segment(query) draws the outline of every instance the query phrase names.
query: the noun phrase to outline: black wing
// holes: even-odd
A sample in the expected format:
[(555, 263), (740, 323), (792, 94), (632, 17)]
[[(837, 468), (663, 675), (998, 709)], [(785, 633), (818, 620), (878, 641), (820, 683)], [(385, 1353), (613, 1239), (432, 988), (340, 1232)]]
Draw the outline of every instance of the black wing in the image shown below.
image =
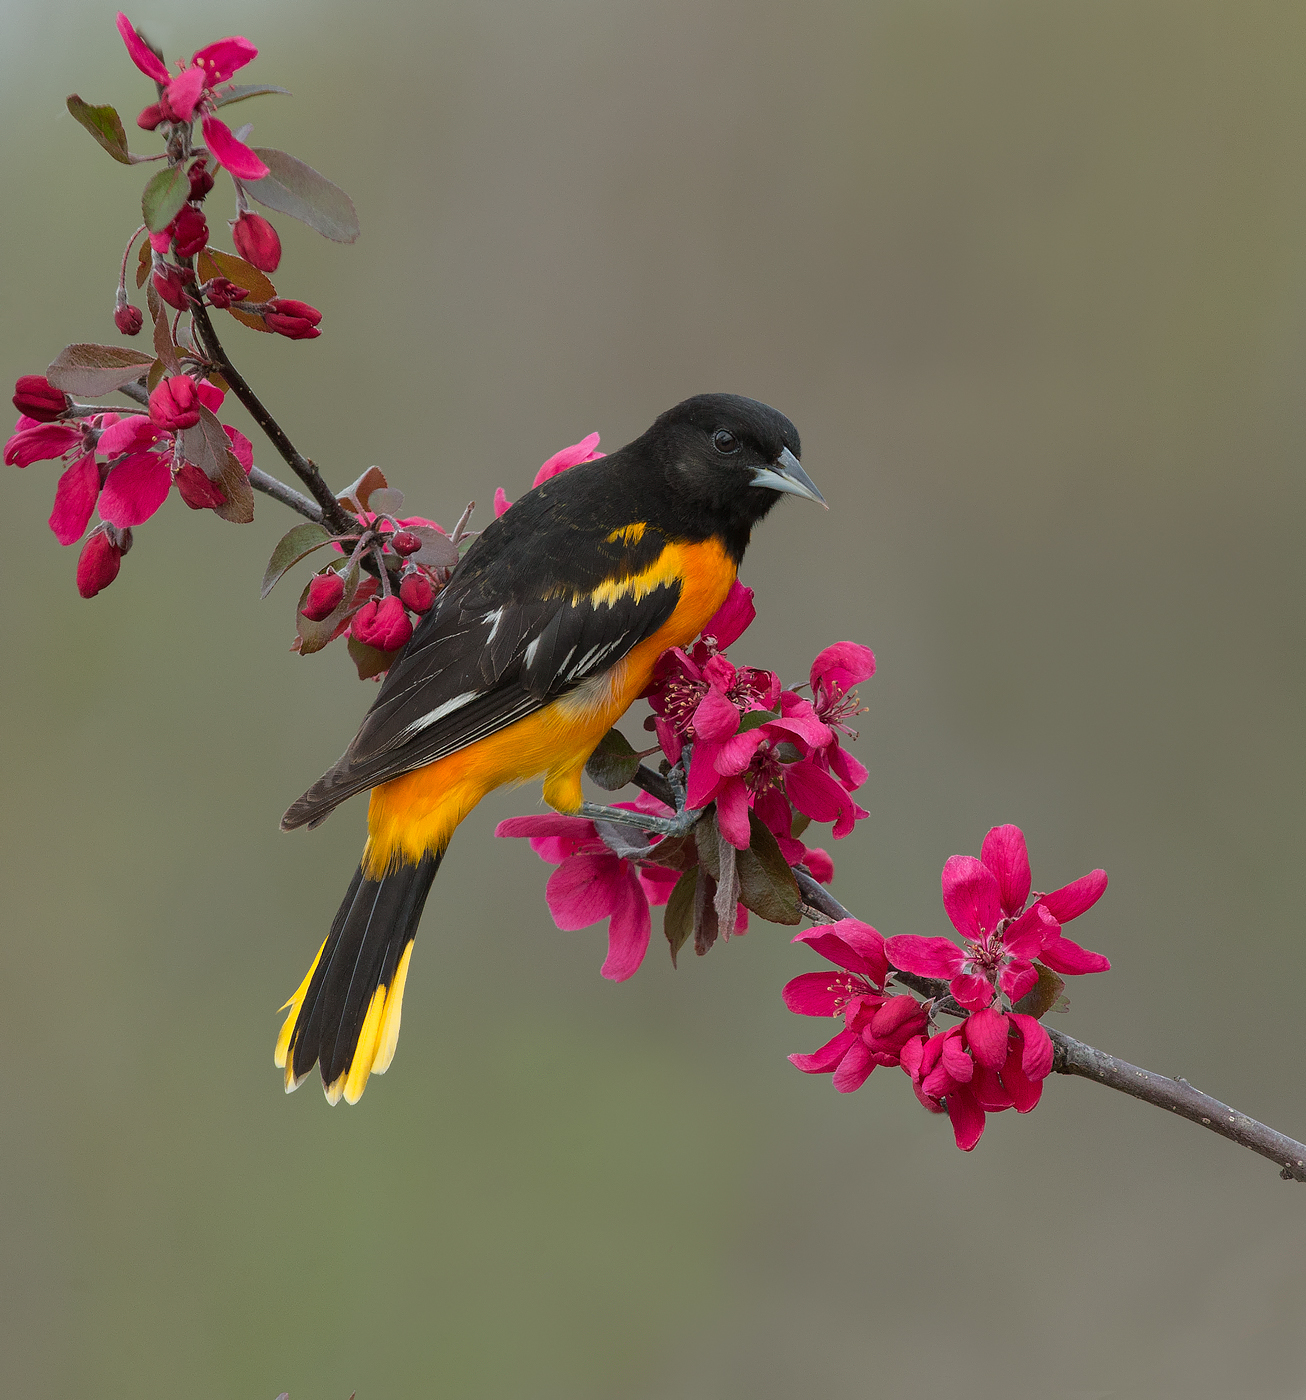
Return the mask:
[(378, 696), (346, 754), (284, 815), (283, 829), (318, 824), (344, 799), (457, 751), (516, 722), (610, 668), (670, 617), (681, 595), (678, 578), (623, 592), (621, 583), (654, 569), (668, 542), (662, 533), (642, 522), (605, 523), (581, 490), (591, 473), (580, 466), (523, 497), (476, 541), (388, 674)]

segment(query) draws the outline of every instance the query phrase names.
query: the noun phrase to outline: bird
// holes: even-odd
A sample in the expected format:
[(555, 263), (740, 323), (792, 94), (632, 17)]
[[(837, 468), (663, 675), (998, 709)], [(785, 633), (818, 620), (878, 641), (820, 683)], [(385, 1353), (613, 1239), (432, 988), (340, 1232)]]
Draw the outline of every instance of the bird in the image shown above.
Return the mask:
[(753, 529), (785, 493), (827, 504), (802, 467), (800, 436), (788, 417), (759, 401), (733, 394), (699, 394), (662, 413), (646, 432), (619, 450), (556, 475), (524, 495), (477, 536), (388, 672), (356, 736), (340, 759), (286, 811), (281, 828), (315, 827), (350, 796), (370, 790), (366, 847), (343, 902), (304, 980), (288, 1001), (274, 1056), (289, 1093), (318, 1065), (327, 1101), (357, 1103), (371, 1074), (386, 1072), (396, 1049), (407, 973), (424, 902), (456, 827), (491, 789), (543, 775), (543, 800), (558, 812), (599, 816), (612, 810), (584, 801), (580, 774), (603, 736), (649, 684), (660, 653), (695, 639), (728, 597)]

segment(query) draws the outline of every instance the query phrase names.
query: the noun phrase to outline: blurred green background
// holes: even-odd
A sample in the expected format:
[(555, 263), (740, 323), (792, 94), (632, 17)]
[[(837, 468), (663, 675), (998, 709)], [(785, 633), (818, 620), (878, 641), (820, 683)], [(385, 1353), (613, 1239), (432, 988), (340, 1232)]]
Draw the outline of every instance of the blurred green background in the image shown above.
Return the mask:
[[(885, 932), (945, 933), (937, 874), (999, 821), (1023, 825), (1042, 889), (1105, 865), (1112, 889), (1075, 934), (1115, 960), (1112, 975), (1073, 983), (1065, 1030), (1306, 1136), (1302, 1041), (1302, 476), (1306, 334), (1306, 8), (1251, 0), (783, 3), (146, 3), (130, 13), (173, 57), (233, 31), (262, 48), (247, 76), (294, 89), (235, 110), (353, 194), (364, 236), (340, 248), (283, 217), (279, 290), (323, 309), (325, 335), (302, 345), (229, 328), (229, 344), (294, 436), (340, 486), (375, 461), (423, 512), (451, 522), (466, 500), (521, 492), (544, 457), (595, 428), (613, 448), (690, 392), (732, 389), (776, 403), (801, 427), (805, 462), (834, 509), (784, 503), (761, 530), (744, 568), (761, 615), (735, 655), (796, 677), (829, 640), (866, 640), (880, 657), (859, 746), (872, 816), (837, 850), (837, 895)], [(0, 1386), (6, 1395), (341, 1400), (419, 1396), (671, 1400), (851, 1394), (1094, 1397), (1306, 1396), (1306, 1198), (1258, 1157), (1082, 1080), (1054, 1079), (1034, 1116), (1001, 1115), (969, 1157), (890, 1070), (848, 1099), (785, 1064), (826, 1029), (782, 1008), (782, 982), (816, 962), (769, 925), (673, 972), (659, 943), (632, 983), (602, 982), (603, 931), (557, 932), (542, 901), (547, 867), (492, 826), (538, 804), (538, 790), (497, 795), (464, 825), (427, 908), (395, 1067), (353, 1108), (327, 1109), (314, 1082), (288, 1100), (270, 1060), (280, 1004), (301, 978), (354, 868), (365, 815), (356, 802), (314, 835), (280, 836), (279, 813), (342, 749), (372, 695), (343, 655), (291, 656), (293, 589), (258, 603), (261, 566), (291, 517), (266, 501), (248, 529), (169, 506), (143, 529), (116, 585), (87, 604), (45, 522), (57, 473), (47, 463), (3, 475), (4, 974), (0, 984)], [(8, 0), (0, 13), (3, 381), (41, 369), (66, 341), (112, 339), (112, 288), (143, 180), (99, 151), (63, 110), (69, 91), (133, 114), (152, 96), (114, 35), (112, 6)], [(232, 213), (226, 184), (208, 204), (216, 228)]]

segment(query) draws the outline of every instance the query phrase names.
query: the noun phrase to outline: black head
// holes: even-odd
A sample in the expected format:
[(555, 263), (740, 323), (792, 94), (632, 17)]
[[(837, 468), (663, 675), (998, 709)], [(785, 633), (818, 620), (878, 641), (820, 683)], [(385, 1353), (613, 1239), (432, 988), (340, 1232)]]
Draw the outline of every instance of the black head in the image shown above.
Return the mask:
[(688, 399), (661, 415), (636, 444), (683, 503), (728, 522), (746, 538), (748, 530), (769, 511), (783, 493), (802, 496), (824, 505), (824, 499), (800, 465), (801, 442), (795, 426), (782, 414), (761, 402), (732, 394), (704, 394)]

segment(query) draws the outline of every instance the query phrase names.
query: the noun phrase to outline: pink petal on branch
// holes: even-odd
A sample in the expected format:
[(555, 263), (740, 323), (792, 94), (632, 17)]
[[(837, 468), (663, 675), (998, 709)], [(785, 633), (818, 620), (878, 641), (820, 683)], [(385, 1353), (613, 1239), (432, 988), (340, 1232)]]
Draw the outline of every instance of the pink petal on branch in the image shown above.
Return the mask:
[(957, 1148), (969, 1152), (976, 1146), (984, 1131), (986, 1119), (985, 1114), (968, 1086), (959, 1086), (947, 1095), (946, 1107), (954, 1132)]
[(886, 956), (886, 940), (872, 927), (853, 919), (845, 919), (829, 925), (823, 925), (795, 936), (791, 942), (805, 944), (827, 960), (849, 971), (867, 976), (878, 986), (882, 986), (888, 974), (889, 962)]
[(1025, 838), (1020, 828), (1012, 824), (992, 828), (985, 836), (981, 852), (981, 862), (997, 879), (1000, 886), (1002, 913), (1010, 918), (1024, 909), (1031, 888), (1031, 873)]
[(786, 1007), (795, 1014), (817, 1017), (833, 1017), (840, 1012), (849, 995), (847, 981), (829, 970), (800, 974), (785, 985), (782, 994)]
[(1008, 1046), (1008, 1026), (1005, 1016), (990, 1008), (983, 1008), (971, 1014), (964, 1026), (966, 1041), (977, 1061), (994, 1070), (1000, 1070), (1007, 1058)]
[(875, 1061), (863, 1040), (859, 1037), (852, 1042), (835, 1072), (832, 1081), (834, 1088), (840, 1093), (850, 1093), (859, 1089), (875, 1068)]
[(253, 468), (253, 451), (252, 444), (248, 438), (237, 429), (229, 425), (221, 425), (231, 444), (231, 450), (247, 476)]
[(736, 579), (732, 584), (724, 603), (702, 629), (702, 636), (710, 638), (718, 649), (725, 649), (732, 645), (752, 623), (756, 616), (753, 590), (743, 585)]
[(173, 120), (189, 123), (192, 119), (196, 104), (205, 85), (203, 72), (195, 68), (188, 68), (168, 84), (160, 104), (166, 114), (170, 115)]
[(1099, 900), (1107, 888), (1108, 878), (1104, 869), (1096, 869), (1066, 886), (1043, 896), (1039, 900), (1060, 923), (1064, 924), (1083, 914)]
[(512, 503), (507, 499), (505, 491), (502, 487), (498, 487), (495, 491), (493, 504), (496, 519), (500, 517), (510, 508)]
[(648, 901), (637, 879), (628, 869), (622, 871), (620, 886), (616, 889), (608, 934), (608, 951), (600, 973), (607, 980), (620, 981), (628, 979), (637, 971), (645, 956), (650, 939), (651, 919)]
[(170, 83), (171, 75), (167, 68), (139, 36), (134, 27), (124, 13), (118, 12), (116, 18), (117, 29), (133, 62), (142, 73), (158, 82), (165, 84)]
[(974, 1074), (975, 1063), (964, 1049), (961, 1037), (949, 1035), (944, 1037), (940, 1062), (942, 1067), (955, 1083), (968, 1083)]
[(621, 878), (620, 861), (612, 853), (578, 854), (568, 859), (551, 875), (546, 887), (546, 900), (557, 927), (568, 931), (582, 929), (614, 913)]
[(727, 841), (740, 850), (748, 849), (751, 837), (748, 815), (748, 800), (746, 786), (740, 777), (726, 777), (716, 794), (718, 828)]
[(156, 453), (147, 452), (132, 455), (115, 465), (109, 473), (99, 500), (100, 517), (119, 528), (137, 525), (149, 519), (161, 507), (167, 496), (172, 482), (171, 466), (167, 457)]
[(852, 1046), (860, 1040), (859, 1033), (844, 1029), (818, 1050), (809, 1054), (792, 1054), (788, 1056), (789, 1061), (802, 1071), (811, 1074), (828, 1073), (839, 1064)]
[(1086, 949), (1064, 935), (1045, 944), (1039, 955), (1040, 960), (1055, 971), (1069, 975), (1079, 975), (1109, 970), (1111, 964), (1105, 956)]
[(1012, 957), (1020, 959), (1029, 959), (1037, 956), (1041, 947), (1060, 935), (1060, 926), (1042, 904), (1036, 904), (1009, 925), (1002, 936), (1003, 946)]
[(120, 419), (103, 430), (96, 445), (99, 454), (111, 460), (127, 452), (142, 452), (171, 437), (167, 430), (159, 426), (143, 415), (131, 414)]
[(919, 975), (936, 978), (951, 978), (960, 972), (964, 961), (962, 951), (948, 939), (940, 937), (926, 937), (914, 935), (899, 935), (886, 939), (884, 946), (888, 961), (896, 968)]
[(818, 654), (810, 667), (809, 679), (814, 691), (820, 682), (828, 689), (836, 687), (844, 693), (875, 674), (876, 663), (873, 651), (864, 645), (843, 641), (831, 645)]
[(226, 81), (237, 71), (257, 57), (258, 49), (247, 39), (240, 36), (230, 36), (214, 42), (195, 52), (191, 63), (204, 72), (205, 85), (210, 87)]
[(34, 462), (59, 458), (82, 441), (82, 435), (79, 429), (51, 423), (24, 428), (15, 432), (4, 445), (4, 464), (24, 468)]
[(1053, 1044), (1046, 1030), (1035, 1017), (1025, 1014), (1012, 1012), (1008, 1018), (1020, 1033), (1024, 1043), (1021, 1058), (1021, 1069), (1030, 1080), (1039, 1080), (1051, 1073), (1053, 1061)]
[(62, 545), (69, 545), (80, 539), (88, 524), (100, 490), (99, 470), (93, 453), (87, 453), (73, 462), (62, 474), (57, 484), (54, 505), (48, 523)]
[(562, 836), (578, 840), (597, 839), (597, 831), (592, 822), (586, 819), (554, 813), (544, 813), (507, 819), (499, 823), (494, 832), (496, 837), (514, 838), (544, 836)]
[(548, 459), (539, 469), (534, 478), (532, 485), (537, 486), (561, 472), (581, 463), (602, 458), (606, 455), (596, 450), (600, 440), (600, 434), (595, 432), (590, 434), (577, 443), (561, 450)]
[(202, 128), (205, 141), (214, 158), (233, 175), (241, 179), (252, 181), (260, 180), (269, 174), (269, 169), (248, 146), (237, 140), (225, 123), (211, 115), (205, 115), (202, 121)]
[(110, 542), (103, 532), (97, 531), (88, 538), (80, 553), (76, 571), (76, 584), (81, 597), (89, 599), (113, 582), (120, 569), (122, 550)]
[(985, 934), (992, 932), (1001, 918), (1000, 890), (997, 878), (978, 860), (970, 856), (954, 855), (945, 864), (941, 879), (944, 908), (955, 928), (966, 938), (977, 941)]

